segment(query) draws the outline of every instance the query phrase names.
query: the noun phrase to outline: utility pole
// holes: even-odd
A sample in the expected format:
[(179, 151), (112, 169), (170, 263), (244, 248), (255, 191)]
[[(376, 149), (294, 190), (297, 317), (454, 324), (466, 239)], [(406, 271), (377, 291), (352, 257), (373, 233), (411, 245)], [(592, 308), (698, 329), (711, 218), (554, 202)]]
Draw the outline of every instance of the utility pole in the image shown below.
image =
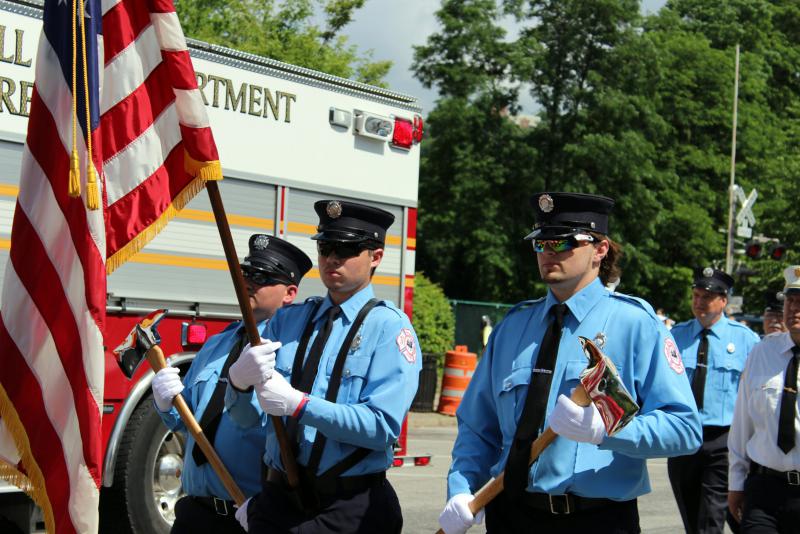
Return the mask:
[(729, 197), (728, 226), (728, 235), (726, 251), (725, 270), (729, 275), (733, 270), (734, 230), (734, 216), (736, 196), (735, 195), (735, 170), (736, 148), (737, 119), (738, 99), (739, 69), (739, 57), (740, 47), (737, 43), (735, 57), (735, 76), (733, 106), (732, 129), (731, 163), (730, 170)]

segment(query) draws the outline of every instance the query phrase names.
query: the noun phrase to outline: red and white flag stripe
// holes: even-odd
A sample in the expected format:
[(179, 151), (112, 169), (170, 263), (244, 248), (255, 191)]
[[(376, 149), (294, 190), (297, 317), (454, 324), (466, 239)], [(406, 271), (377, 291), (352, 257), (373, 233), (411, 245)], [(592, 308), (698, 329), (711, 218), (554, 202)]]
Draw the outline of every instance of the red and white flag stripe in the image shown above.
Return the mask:
[[(87, 210), (84, 199), (68, 197), (73, 108), (72, 92), (59, 62), (59, 55), (43, 32), (36, 61), (36, 77), (8, 263), (4, 279), (0, 320), (0, 457), (4, 462), (0, 474), (28, 491), (42, 506), (48, 531), (97, 533), (102, 456), (101, 428), (104, 370), (103, 332), (105, 317), (106, 275), (139, 250), (208, 180), (221, 178), (218, 156), (181, 28), (171, 0), (103, 0), (103, 31), (96, 44), (100, 60), (99, 123), (92, 133), (93, 157), (103, 210)], [(83, 135), (75, 139), (82, 169), (86, 169), (87, 152)]]

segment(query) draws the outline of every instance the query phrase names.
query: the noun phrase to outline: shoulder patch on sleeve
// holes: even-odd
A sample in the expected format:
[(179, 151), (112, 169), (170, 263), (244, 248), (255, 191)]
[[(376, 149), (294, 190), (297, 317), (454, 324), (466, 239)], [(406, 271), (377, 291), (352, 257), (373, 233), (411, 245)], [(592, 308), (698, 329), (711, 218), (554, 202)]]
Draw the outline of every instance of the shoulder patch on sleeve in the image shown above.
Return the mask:
[(665, 338), (664, 349), (664, 353), (670, 367), (678, 374), (683, 374), (685, 370), (680, 353), (674, 341), (671, 337)]
[(396, 343), (400, 352), (407, 361), (407, 362), (412, 364), (416, 362), (417, 354), (414, 338), (414, 336), (411, 330), (407, 328), (402, 328), (396, 339)]

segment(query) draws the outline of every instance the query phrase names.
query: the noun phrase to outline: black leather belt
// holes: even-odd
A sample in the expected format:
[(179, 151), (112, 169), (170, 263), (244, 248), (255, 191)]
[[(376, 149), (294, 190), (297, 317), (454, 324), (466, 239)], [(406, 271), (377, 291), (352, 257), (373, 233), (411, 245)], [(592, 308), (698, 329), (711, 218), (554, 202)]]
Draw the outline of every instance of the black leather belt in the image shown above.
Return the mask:
[(751, 473), (765, 475), (781, 479), (789, 485), (792, 486), (800, 486), (800, 471), (783, 471), (775, 470), (759, 464), (755, 462), (751, 462), (750, 471)]
[[(339, 477), (324, 476), (318, 477), (308, 477), (301, 468), (300, 476), (301, 480), (307, 480), (311, 482), (315, 491), (321, 495), (329, 496), (358, 493), (378, 484), (385, 480), (386, 476), (385, 472), (355, 476)], [(289, 487), (286, 476), (282, 471), (268, 467), (266, 477), (267, 482), (281, 485), (285, 488)]]
[(217, 515), (224, 516), (233, 516), (235, 513), (235, 502), (221, 499), (215, 497), (197, 496), (190, 496), (193, 500), (208, 509), (214, 511)]
[(703, 441), (710, 441), (716, 439), (729, 432), (730, 426), (703, 426)]
[(613, 505), (619, 502), (603, 498), (589, 498), (568, 494), (552, 495), (541, 493), (534, 493), (524, 492), (522, 502), (530, 507), (540, 511), (545, 511), (555, 515), (565, 515), (577, 512), (599, 509)]

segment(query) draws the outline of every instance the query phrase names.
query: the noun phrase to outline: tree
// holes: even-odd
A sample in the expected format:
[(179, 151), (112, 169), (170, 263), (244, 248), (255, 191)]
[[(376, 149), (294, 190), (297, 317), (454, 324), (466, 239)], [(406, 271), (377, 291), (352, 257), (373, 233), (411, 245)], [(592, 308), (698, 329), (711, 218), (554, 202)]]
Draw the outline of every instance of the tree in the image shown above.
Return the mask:
[[(735, 44), (742, 43), (736, 181), (746, 189), (758, 186), (757, 230), (789, 244), (790, 260), (797, 249), (796, 224), (800, 211), (794, 199), (800, 197), (800, 157), (795, 148), (800, 140), (800, 78), (794, 76), (800, 63), (800, 6), (788, 0), (735, 0), (715, 4), (698, 0), (671, 0), (656, 16), (640, 17), (638, 2), (631, 0), (556, 0), (444, 1), (438, 15), (442, 29), (416, 50), (416, 73), (425, 84), (438, 86), (443, 97), (430, 117), (430, 136), (424, 146), (420, 183), (418, 263), (454, 297), (508, 302), (539, 294), (531, 254), (519, 245), (532, 216), (525, 199), (541, 189), (594, 192), (617, 199), (610, 236), (625, 245), (621, 291), (642, 296), (674, 315), (687, 316), (692, 267), (724, 263), (727, 219)], [(539, 105), (540, 124), (529, 130), (515, 130), (511, 121), (493, 121), (505, 110), (515, 111), (522, 88), (528, 88)], [(776, 265), (762, 265), (736, 289), (749, 294), (774, 282)], [(516, 18), (516, 37), (510, 39), (503, 29), (508, 13)], [(478, 214), (465, 226), (463, 213)]]
[(442, 290), (437, 284), (431, 282), (422, 272), (418, 271), (414, 278), (414, 304), (412, 321), (420, 343), (421, 350), (426, 353), (444, 354), (447, 350), (452, 350), (454, 341), (455, 325), (453, 313), (449, 303)]
[[(176, 0), (176, 7), (186, 36), (197, 39), (347, 78), (352, 78), (365, 83), (383, 86), (383, 80), (391, 66), (391, 61), (372, 61), (372, 50), (360, 54), (355, 46), (351, 46), (340, 32), (352, 20), (353, 12), (363, 6), (365, 0), (228, 0)], [(320, 28), (314, 22), (315, 6), (320, 3), (325, 16), (325, 28)]]

